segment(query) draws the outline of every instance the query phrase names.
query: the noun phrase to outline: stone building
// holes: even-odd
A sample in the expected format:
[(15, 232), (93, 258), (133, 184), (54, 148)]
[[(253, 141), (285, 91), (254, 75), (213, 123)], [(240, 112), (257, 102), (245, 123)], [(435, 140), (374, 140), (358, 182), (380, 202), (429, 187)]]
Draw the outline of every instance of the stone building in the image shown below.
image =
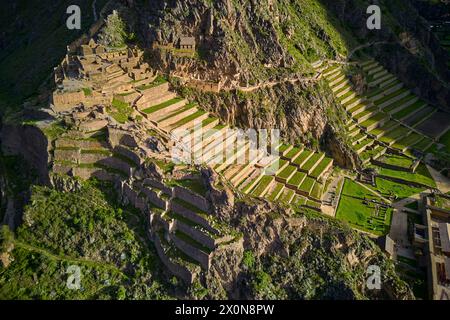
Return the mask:
[(195, 50), (196, 44), (195, 38), (193, 37), (181, 37), (179, 41), (179, 49), (190, 50)]

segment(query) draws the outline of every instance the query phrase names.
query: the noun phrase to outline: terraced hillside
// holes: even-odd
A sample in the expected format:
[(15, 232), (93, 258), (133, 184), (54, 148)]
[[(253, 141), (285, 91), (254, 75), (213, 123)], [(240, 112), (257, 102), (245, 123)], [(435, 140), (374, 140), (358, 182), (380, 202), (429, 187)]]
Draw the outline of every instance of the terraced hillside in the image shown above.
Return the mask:
[[(182, 146), (180, 161), (192, 161), (209, 165), (230, 182), (231, 185), (244, 193), (257, 197), (299, 206), (306, 206), (320, 211), (323, 188), (323, 183), (333, 164), (333, 160), (322, 153), (309, 150), (301, 146), (295, 146), (283, 144), (272, 146), (274, 150), (261, 147), (255, 147), (249, 138), (240, 139), (240, 133), (238, 129), (232, 129), (225, 125), (219, 123), (219, 119), (213, 117), (207, 112), (200, 109), (197, 104), (175, 96), (168, 89), (167, 84), (163, 84), (157, 87), (159, 94), (150, 98), (141, 98), (137, 104), (143, 116), (150, 121), (163, 132), (170, 136)], [(139, 103), (143, 99), (146, 103)]]
[(347, 73), (347, 66), (338, 64), (329, 65), (317, 64), (317, 68), (327, 80), (337, 99), (348, 114), (350, 119), (347, 125), (347, 131), (352, 140), (352, 145), (354, 149), (360, 156), (364, 163), (368, 163), (371, 159), (375, 159), (383, 154), (388, 150), (399, 152), (411, 157), (422, 157), (450, 127), (450, 118), (447, 113), (427, 104), (409, 90), (392, 74), (375, 61), (369, 60), (362, 62), (354, 62), (349, 64), (361, 69), (367, 87), (361, 95), (356, 92)]

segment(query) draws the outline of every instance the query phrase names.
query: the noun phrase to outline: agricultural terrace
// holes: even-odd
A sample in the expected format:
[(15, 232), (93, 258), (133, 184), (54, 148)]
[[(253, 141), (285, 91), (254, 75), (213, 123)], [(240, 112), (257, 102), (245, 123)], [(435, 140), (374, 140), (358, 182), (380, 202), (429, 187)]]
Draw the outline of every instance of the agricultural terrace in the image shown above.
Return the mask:
[(336, 215), (337, 219), (347, 222), (350, 226), (379, 236), (387, 234), (389, 231), (392, 218), (392, 212), (394, 211), (375, 194), (359, 184), (347, 178), (346, 177), (344, 184)]

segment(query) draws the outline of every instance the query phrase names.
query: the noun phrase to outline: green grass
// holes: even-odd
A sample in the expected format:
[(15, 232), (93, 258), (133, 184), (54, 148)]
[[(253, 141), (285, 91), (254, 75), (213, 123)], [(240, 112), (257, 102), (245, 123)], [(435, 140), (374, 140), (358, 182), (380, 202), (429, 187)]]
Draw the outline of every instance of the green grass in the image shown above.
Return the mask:
[(179, 102), (183, 100), (183, 98), (173, 98), (173, 99), (166, 101), (162, 103), (143, 110), (143, 112), (147, 114), (151, 114), (155, 112), (165, 108), (169, 106)]
[(253, 195), (257, 197), (262, 196), (264, 191), (266, 190), (269, 185), (273, 182), (274, 178), (273, 176), (263, 176), (261, 180), (257, 186), (251, 193)]
[(83, 93), (84, 91), (85, 96), (91, 96), (93, 92), (91, 88), (83, 88)]
[(175, 123), (170, 126), (172, 128), (177, 128), (186, 124), (206, 114), (208, 112), (201, 110), (198, 111), (186, 117)]
[(291, 160), (295, 158), (300, 152), (301, 154), (302, 149), (298, 148), (299, 147), (295, 147), (293, 148), (287, 153), (285, 157), (288, 159), (292, 159)]
[(171, 181), (175, 184), (190, 190), (202, 196), (206, 196), (207, 190), (203, 182), (199, 180), (193, 179), (183, 179), (181, 180), (177, 180)]
[(371, 202), (364, 203), (364, 199), (369, 200), (377, 200), (382, 202), (376, 195), (358, 184), (346, 178), (336, 214), (337, 219), (347, 222), (353, 227), (378, 235), (382, 235), (389, 232), (392, 216), (392, 209), (387, 209), (386, 213), (379, 212), (379, 216), (375, 216), (376, 210), (376, 205)]
[(385, 113), (379, 112), (370, 117), (370, 118), (366, 120), (361, 123), (361, 126), (365, 128), (372, 126), (372, 125), (381, 121), (387, 117), (387, 116)]
[(315, 199), (320, 200), (322, 198), (323, 190), (323, 184), (316, 182), (311, 192), (311, 197), (313, 197)]
[(195, 108), (197, 104), (195, 103), (190, 103), (186, 105), (173, 113), (171, 113), (167, 115), (158, 121), (164, 121), (172, 117), (174, 117), (182, 113), (191, 109)]
[(448, 197), (444, 197), (437, 195), (436, 194), (434, 204), (435, 206), (446, 210), (450, 210), (450, 199), (446, 198)]
[(302, 167), (302, 169), (309, 172), (314, 166), (324, 154), (322, 153), (315, 153)]
[(112, 106), (117, 110), (114, 110), (111, 114), (114, 119), (118, 122), (123, 124), (123, 123), (127, 122), (133, 110), (131, 106), (127, 103), (120, 101), (116, 99), (113, 99), (112, 104)]
[(283, 192), (283, 193), (279, 199), (280, 202), (287, 203), (292, 199), (295, 193), (292, 189), (285, 189)]
[(300, 166), (300, 165), (314, 152), (309, 150), (305, 150), (292, 162), (295, 164)]
[(418, 108), (426, 104), (422, 101), (420, 100), (411, 105), (394, 114), (393, 113), (393, 118), (397, 119), (398, 120), (402, 119), (408, 116), (417, 110), (418, 110)]
[(147, 85), (144, 85), (137, 87), (137, 89), (142, 91), (158, 86), (163, 84), (167, 82), (167, 78), (166, 80), (163, 76), (158, 75), (153, 82)]
[(416, 97), (413, 95), (409, 95), (405, 97), (384, 108), (383, 111), (389, 113), (390, 113), (397, 108), (410, 101), (414, 99)]
[(417, 183), (431, 187), (435, 188), (436, 184), (425, 165), (422, 162), (418, 167), (415, 173), (406, 172), (402, 171), (388, 169), (386, 168), (376, 167), (379, 173), (380, 174), (389, 177), (396, 178), (411, 182)]
[(177, 237), (188, 244), (208, 254), (212, 252), (213, 251), (209, 248), (203, 245), (192, 238), (188, 235), (179, 230), (178, 229), (175, 233), (176, 237)]
[(403, 138), (396, 142), (392, 147), (398, 149), (402, 150), (408, 147), (418, 143), (423, 139), (424, 139), (424, 136), (421, 135), (414, 132), (406, 137)]
[(276, 184), (271, 193), (267, 198), (270, 201), (275, 201), (275, 199), (278, 195), (279, 196), (280, 191), (284, 188), (284, 185), (280, 183), (276, 182)]
[(305, 178), (306, 177), (306, 173), (300, 172), (296, 172), (287, 183), (287, 184), (296, 188), (298, 188)]
[(375, 105), (377, 105), (377, 106), (382, 104), (403, 93), (408, 90), (404, 88), (402, 88), (382, 98), (375, 101)]
[(287, 180), (292, 176), (297, 169), (295, 166), (289, 165), (280, 173), (276, 176), (286, 181)]
[(412, 166), (414, 162), (413, 159), (406, 157), (402, 155), (392, 154), (385, 154), (379, 161), (387, 164), (390, 165), (403, 168), (408, 169)]
[(397, 200), (403, 199), (419, 193), (425, 190), (422, 188), (418, 188), (398, 183), (392, 181), (377, 177), (376, 180), (376, 190), (381, 194), (386, 197), (395, 196)]
[(410, 131), (407, 127), (401, 126), (389, 132), (379, 139), (381, 141), (388, 144), (395, 140), (396, 140), (404, 136), (410, 132)]
[(310, 193), (315, 182), (315, 180), (314, 179), (310, 177), (306, 177), (302, 184), (300, 185), (299, 190), (300, 190), (307, 193), (308, 194)]
[(322, 173), (325, 169), (325, 168), (329, 166), (329, 165), (332, 161), (332, 159), (330, 158), (324, 158), (314, 170), (312, 171), (311, 176), (314, 178), (318, 178)]

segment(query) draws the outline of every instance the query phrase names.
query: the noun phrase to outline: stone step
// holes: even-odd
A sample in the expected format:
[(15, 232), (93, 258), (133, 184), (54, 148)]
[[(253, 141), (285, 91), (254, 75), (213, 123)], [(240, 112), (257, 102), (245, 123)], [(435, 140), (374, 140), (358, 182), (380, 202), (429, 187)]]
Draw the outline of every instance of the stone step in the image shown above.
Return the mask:
[(337, 69), (338, 69), (342, 66), (338, 65), (333, 65), (329, 67), (329, 69), (324, 72), (323, 75), (325, 77), (329, 76), (331, 74), (335, 73)]
[(255, 169), (248, 177), (248, 178), (243, 181), (241, 185), (239, 185), (239, 188), (243, 193), (248, 194), (260, 181), (264, 175), (263, 171), (259, 169), (255, 168)]
[(385, 69), (384, 69), (380, 71), (374, 74), (373, 73), (372, 79), (375, 80), (380, 79), (378, 78), (383, 77), (388, 74), (388, 71)]
[(371, 101), (376, 101), (390, 94), (403, 88), (403, 83), (400, 83), (386, 87), (386, 90), (384, 90), (378, 94), (371, 97), (370, 98)]
[(358, 105), (363, 103), (366, 100), (362, 97), (358, 97), (358, 98), (353, 99), (353, 101), (348, 101), (347, 104), (344, 105), (346, 111), (348, 111), (352, 109)]

